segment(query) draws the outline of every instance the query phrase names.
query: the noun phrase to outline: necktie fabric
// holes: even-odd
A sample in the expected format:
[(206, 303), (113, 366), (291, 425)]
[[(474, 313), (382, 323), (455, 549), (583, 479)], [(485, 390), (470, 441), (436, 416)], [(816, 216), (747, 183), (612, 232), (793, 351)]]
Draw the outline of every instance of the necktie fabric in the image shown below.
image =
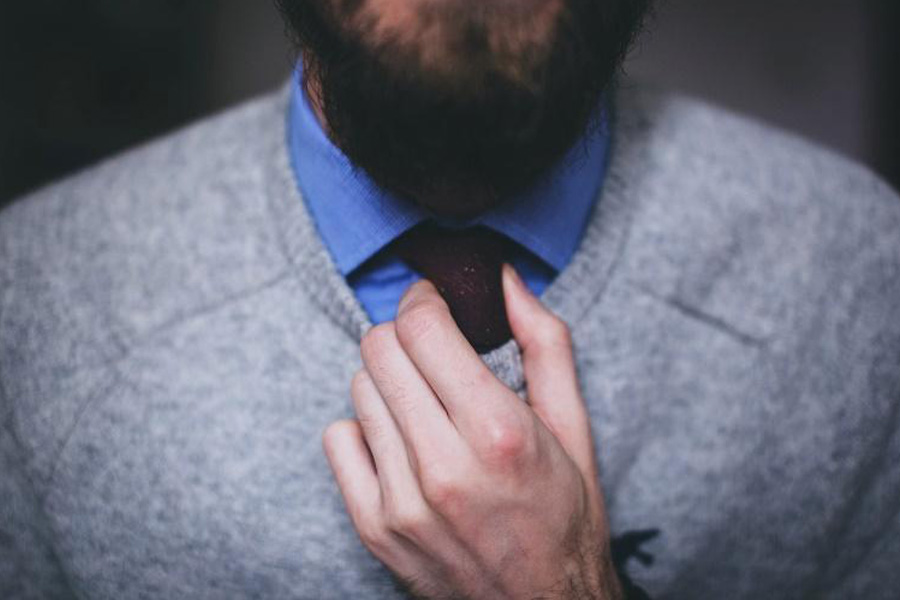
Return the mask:
[(512, 337), (505, 308), (502, 289), (501, 267), (511, 254), (513, 243), (504, 236), (482, 226), (458, 230), (442, 228), (429, 221), (415, 227), (394, 242), (397, 253), (410, 267), (432, 282), (449, 306), (452, 316), (467, 339), (479, 353), (489, 352), (505, 343)]

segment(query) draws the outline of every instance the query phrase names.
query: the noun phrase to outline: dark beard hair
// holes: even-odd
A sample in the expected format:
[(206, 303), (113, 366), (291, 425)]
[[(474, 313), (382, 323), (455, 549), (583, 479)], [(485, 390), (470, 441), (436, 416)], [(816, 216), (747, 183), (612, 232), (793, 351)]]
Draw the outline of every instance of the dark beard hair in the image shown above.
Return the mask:
[[(332, 141), (377, 184), (436, 213), (468, 217), (488, 209), (530, 185), (560, 160), (583, 133), (598, 124), (598, 103), (615, 76), (652, 0), (566, 0), (545, 47), (522, 52), (512, 70), (500, 68), (500, 60), (491, 53), (488, 29), (466, 1), (441, 0), (443, 6), (456, 6), (432, 17), (465, 19), (455, 50), (465, 58), (440, 74), (423, 66), (418, 53), (398, 43), (374, 42), (359, 31), (350, 35), (340, 23), (348, 24), (366, 0), (276, 0), (304, 60), (304, 79), (315, 81)], [(514, 10), (497, 0), (484, 0), (483, 6), (498, 3), (497, 11)]]

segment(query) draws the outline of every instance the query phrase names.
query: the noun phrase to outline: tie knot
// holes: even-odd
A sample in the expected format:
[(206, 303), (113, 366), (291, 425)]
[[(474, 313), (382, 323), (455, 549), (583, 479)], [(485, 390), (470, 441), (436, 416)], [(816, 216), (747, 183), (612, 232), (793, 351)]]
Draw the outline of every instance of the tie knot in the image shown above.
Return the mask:
[(481, 353), (495, 349), (511, 338), (502, 289), (501, 265), (510, 258), (513, 243), (504, 236), (482, 226), (477, 226), (460, 230), (443, 229), (429, 221), (413, 228), (395, 241), (397, 254), (413, 269), (432, 282), (449, 306), (452, 315), (463, 333), (476, 350)]

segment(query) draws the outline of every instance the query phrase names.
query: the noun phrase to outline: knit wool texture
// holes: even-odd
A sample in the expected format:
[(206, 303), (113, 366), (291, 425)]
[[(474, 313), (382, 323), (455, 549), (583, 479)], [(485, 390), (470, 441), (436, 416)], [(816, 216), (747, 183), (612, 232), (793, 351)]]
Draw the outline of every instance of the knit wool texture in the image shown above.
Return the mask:
[[(400, 598), (402, 593), (357, 538), (321, 449), (321, 431), (334, 420), (353, 416), (348, 382), (361, 364), (358, 344), (370, 323), (318, 237), (289, 166), (285, 137), (288, 94), (286, 87), (44, 188), (0, 212), (0, 598), (154, 598)], [(610, 171), (576, 255), (542, 299), (571, 326), (582, 388), (589, 408), (613, 536), (652, 532), (639, 549), (654, 560), (628, 560), (629, 575), (656, 599), (699, 598), (895, 598), (900, 585), (900, 202), (895, 192), (867, 170), (801, 139), (691, 99), (625, 83), (615, 94)], [(520, 394), (527, 394), (518, 347), (511, 342), (483, 357), (497, 375)]]

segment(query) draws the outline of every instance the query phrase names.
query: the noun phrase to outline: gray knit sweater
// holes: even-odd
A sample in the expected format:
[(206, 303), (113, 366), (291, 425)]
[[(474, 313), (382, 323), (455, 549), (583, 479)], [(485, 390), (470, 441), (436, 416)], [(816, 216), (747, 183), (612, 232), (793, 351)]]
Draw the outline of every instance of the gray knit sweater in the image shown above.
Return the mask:
[[(291, 176), (285, 142), (286, 90), (281, 90), (37, 192), (0, 213), (0, 598), (166, 599), (397, 598), (388, 573), (361, 547), (321, 451), (320, 432), (332, 421), (352, 414), (348, 389), (368, 320), (321, 243)], [(623, 87), (617, 95), (611, 170), (577, 254), (543, 297), (573, 328), (580, 376), (590, 409), (613, 533), (628, 544), (650, 531), (626, 565), (633, 578), (655, 598), (898, 598), (900, 582), (900, 199), (865, 169), (793, 137), (685, 98)], [(484, 357), (498, 375), (519, 391), (524, 385), (517, 347), (512, 342)]]

